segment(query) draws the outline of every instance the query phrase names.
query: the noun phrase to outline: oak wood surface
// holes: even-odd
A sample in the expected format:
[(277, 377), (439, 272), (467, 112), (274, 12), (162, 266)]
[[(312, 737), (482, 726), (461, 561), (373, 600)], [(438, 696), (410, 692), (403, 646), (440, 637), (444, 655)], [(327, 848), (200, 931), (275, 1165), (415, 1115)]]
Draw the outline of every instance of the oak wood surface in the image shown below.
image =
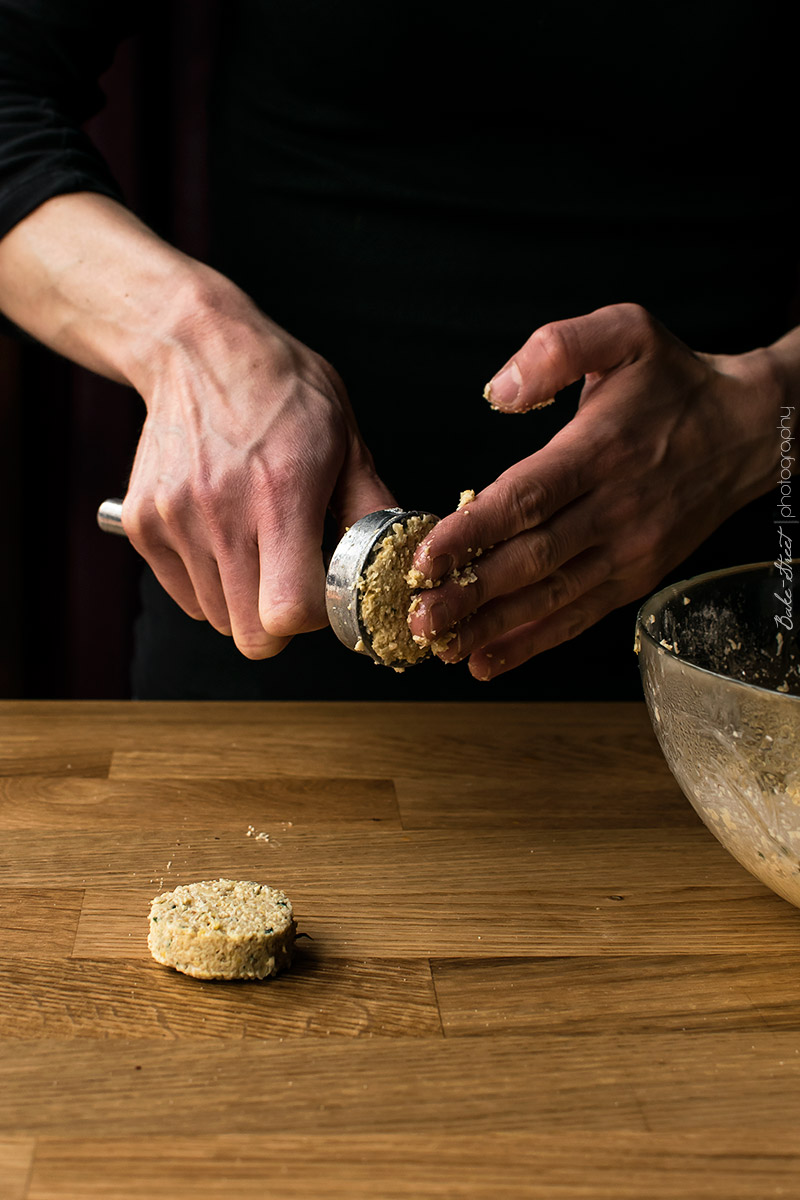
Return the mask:
[[(227, 1195), (294, 1200), (673, 1200), (754, 1200), (800, 1194), (800, 913), (749, 876), (708, 833), (671, 779), (640, 704), (172, 704), (1, 702), (0, 730), (0, 1200), (216, 1200)], [(223, 875), (260, 879), (290, 892), (302, 933), (293, 969), (267, 984), (195, 981), (154, 963), (146, 947), (148, 901), (176, 884)]]

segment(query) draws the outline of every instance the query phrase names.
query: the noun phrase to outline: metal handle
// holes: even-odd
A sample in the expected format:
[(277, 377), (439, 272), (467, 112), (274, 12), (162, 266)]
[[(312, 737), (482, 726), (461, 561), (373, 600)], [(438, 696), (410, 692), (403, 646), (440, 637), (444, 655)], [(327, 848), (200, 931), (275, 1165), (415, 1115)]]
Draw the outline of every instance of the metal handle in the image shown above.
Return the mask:
[(122, 524), (122, 499), (112, 498), (104, 501), (99, 507), (97, 513), (97, 523), (102, 531), (120, 536), (126, 537)]

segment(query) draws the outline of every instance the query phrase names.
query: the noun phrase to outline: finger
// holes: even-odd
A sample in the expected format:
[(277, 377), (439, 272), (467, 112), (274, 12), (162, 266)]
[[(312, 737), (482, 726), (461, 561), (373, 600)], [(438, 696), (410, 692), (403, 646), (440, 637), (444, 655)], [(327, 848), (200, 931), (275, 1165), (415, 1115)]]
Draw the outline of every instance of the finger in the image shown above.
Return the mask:
[(550, 402), (556, 392), (589, 374), (603, 374), (636, 360), (653, 344), (659, 325), (648, 312), (636, 304), (615, 304), (578, 317), (549, 323), (539, 328), (487, 385), (484, 394), (493, 407), (509, 412), (524, 412)]
[(557, 513), (589, 491), (596, 481), (597, 463), (582, 426), (572, 422), (542, 449), (508, 469), (464, 507), (442, 519), (421, 544), (414, 556), (414, 566), (432, 581), (439, 581), (449, 572), (473, 560), (479, 550), (483, 552), (528, 530), (541, 526)]
[(325, 571), (322, 555), (323, 520), (320, 515), (314, 520), (309, 512), (296, 510), (286, 514), (286, 521), (279, 526), (272, 522), (258, 531), (259, 549), (258, 613), (262, 628), (273, 639), (288, 639), (297, 634), (325, 627), (328, 623), (325, 601)]
[(186, 584), (186, 578), (204, 617), (220, 634), (231, 635), (231, 625), (215, 555), (208, 547), (209, 531), (200, 521), (196, 508), (187, 503), (184, 496), (176, 497), (167, 493), (148, 501), (139, 501), (129, 493), (123, 505), (124, 528), (134, 540), (134, 545), (152, 566), (162, 585), (190, 615), (197, 615), (185, 607), (181, 598), (192, 602)]
[(487, 643), (470, 655), (469, 672), (478, 680), (487, 681), (519, 666), (536, 655), (572, 639), (590, 627), (622, 603), (619, 585), (616, 581), (608, 581), (547, 617), (521, 626)]
[(145, 559), (163, 588), (187, 615), (196, 620), (206, 620), (206, 615), (181, 556), (170, 544), (171, 540), (154, 505), (138, 503), (129, 493), (123, 502), (121, 517), (122, 525), (128, 539), (138, 553)]
[(397, 506), (395, 497), (376, 472), (372, 458), (365, 446), (359, 442), (354, 446), (343, 467), (330, 503), (330, 508), (338, 522), (341, 536), (356, 521), (368, 513)]
[(219, 632), (227, 636), (231, 633), (230, 619), (216, 563), (208, 556), (184, 550), (178, 545), (175, 551), (163, 546), (157, 551), (150, 551), (145, 556), (159, 581), (165, 589), (186, 613), (196, 619), (205, 619)]
[(515, 592), (523, 585), (533, 584), (552, 575), (559, 568), (598, 542), (600, 533), (595, 506), (581, 500), (561, 511), (556, 517), (533, 530), (525, 531), (497, 545), (486, 554), (473, 560), (468, 571), (461, 572), (457, 579), (444, 582), (441, 587), (422, 592), (410, 621), (412, 632), (430, 640), (496, 598)]
[(455, 636), (440, 655), (447, 662), (458, 661), (509, 633), (531, 622), (542, 622), (553, 614), (570, 606), (581, 597), (594, 591), (608, 579), (610, 571), (607, 557), (600, 550), (590, 550), (554, 571), (541, 581), (490, 601), (467, 619), (454, 627)]
[(248, 544), (241, 545), (237, 551), (226, 553), (220, 560), (219, 566), (221, 583), (230, 620), (232, 636), (238, 650), (246, 657), (253, 660), (260, 660), (275, 656), (292, 640), (287, 636), (277, 637), (267, 632), (262, 625), (259, 613), (260, 570), (257, 544), (254, 540)]
[(198, 599), (188, 574), (178, 554), (166, 547), (162, 547), (157, 551), (150, 551), (143, 555), (154, 574), (163, 588), (189, 617), (196, 620), (203, 621), (207, 619)]
[(231, 622), (217, 563), (210, 553), (198, 550), (197, 546), (185, 547), (179, 541), (176, 545), (176, 551), (180, 556), (198, 601), (207, 620), (218, 632), (226, 636), (231, 636)]
[[(280, 521), (276, 524), (274, 511), (259, 529), (259, 544), (261, 567), (259, 594), (259, 615), (263, 627), (272, 637), (284, 637), (325, 627), (328, 623), (325, 601), (325, 570), (322, 553), (325, 510), (328, 503), (343, 531), (366, 513), (396, 505), (393, 495), (379, 477), (367, 446), (352, 432), (331, 500), (319, 489), (319, 481), (313, 479), (303, 503), (298, 505), (294, 499), (276, 508)], [(296, 496), (296, 483), (291, 496)]]

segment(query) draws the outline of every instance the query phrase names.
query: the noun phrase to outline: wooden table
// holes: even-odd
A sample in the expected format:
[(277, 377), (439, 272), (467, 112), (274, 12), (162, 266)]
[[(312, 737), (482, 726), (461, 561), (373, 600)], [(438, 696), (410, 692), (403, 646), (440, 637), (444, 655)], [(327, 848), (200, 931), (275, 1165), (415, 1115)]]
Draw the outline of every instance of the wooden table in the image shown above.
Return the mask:
[[(423, 705), (27, 703), (0, 703), (0, 1195), (3, 1200), (264, 1200), (533, 1200), (798, 1197), (800, 1188), (800, 913), (749, 877), (702, 826), (666, 771), (642, 705)], [(202, 983), (155, 964), (146, 947), (148, 900), (181, 882), (223, 876), (258, 879), (287, 889), (304, 933), (292, 971), (268, 983)]]

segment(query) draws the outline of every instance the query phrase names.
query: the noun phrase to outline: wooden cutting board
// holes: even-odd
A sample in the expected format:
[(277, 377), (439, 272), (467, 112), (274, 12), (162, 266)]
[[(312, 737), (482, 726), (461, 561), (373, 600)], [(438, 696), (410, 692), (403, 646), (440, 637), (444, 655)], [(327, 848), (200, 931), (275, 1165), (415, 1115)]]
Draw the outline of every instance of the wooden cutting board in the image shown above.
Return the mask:
[[(0, 708), (0, 1196), (4, 1200), (264, 1200), (621, 1200), (689, 1197), (734, 1200), (800, 1195), (800, 913), (750, 877), (706, 831), (671, 779), (640, 704), (163, 704), (2, 702)], [(221, 876), (261, 880), (288, 891), (304, 934), (292, 971), (266, 984), (193, 981), (154, 963), (146, 947), (148, 901), (178, 883)]]

